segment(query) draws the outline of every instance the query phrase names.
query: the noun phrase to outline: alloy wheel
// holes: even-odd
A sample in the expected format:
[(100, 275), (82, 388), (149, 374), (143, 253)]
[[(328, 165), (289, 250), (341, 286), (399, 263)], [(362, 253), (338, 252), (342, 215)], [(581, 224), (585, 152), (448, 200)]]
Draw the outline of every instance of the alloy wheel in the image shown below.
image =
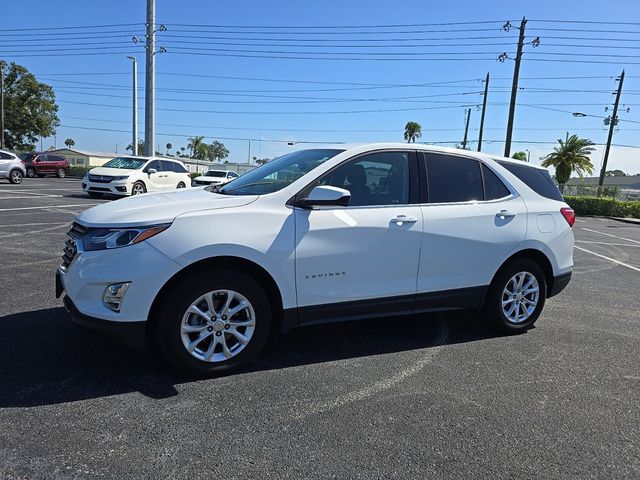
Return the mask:
[(189, 354), (201, 361), (213, 363), (226, 361), (240, 353), (249, 343), (255, 331), (256, 321), (255, 311), (250, 301), (244, 295), (232, 290), (215, 290), (199, 297), (188, 307), (182, 318), (180, 326), (180, 332), (183, 345)]
[(529, 272), (524, 271), (514, 274), (508, 281), (503, 291), (501, 298), (502, 311), (509, 322), (517, 324), (525, 322), (533, 313), (538, 305), (540, 290), (538, 282), (535, 276)]

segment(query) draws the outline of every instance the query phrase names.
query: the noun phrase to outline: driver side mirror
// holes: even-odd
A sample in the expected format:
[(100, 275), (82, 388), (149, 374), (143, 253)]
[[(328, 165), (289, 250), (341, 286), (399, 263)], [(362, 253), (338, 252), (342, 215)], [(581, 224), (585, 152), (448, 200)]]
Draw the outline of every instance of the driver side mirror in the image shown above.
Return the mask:
[(340, 206), (345, 207), (349, 205), (351, 195), (349, 191), (342, 188), (331, 186), (315, 186), (306, 198), (302, 198), (297, 201), (296, 206), (307, 209), (310, 209), (317, 206)]
[(150, 168), (146, 170), (146, 173), (151, 174), (157, 173), (157, 169), (153, 168)]

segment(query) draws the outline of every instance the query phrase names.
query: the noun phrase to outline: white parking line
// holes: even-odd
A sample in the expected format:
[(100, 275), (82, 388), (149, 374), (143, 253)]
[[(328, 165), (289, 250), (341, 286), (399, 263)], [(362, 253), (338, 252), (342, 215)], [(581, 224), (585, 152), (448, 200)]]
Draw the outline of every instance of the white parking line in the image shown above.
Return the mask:
[(35, 223), (30, 223), (16, 224), (4, 225), (0, 225), (0, 229), (1, 228), (20, 227), (31, 226), (54, 225), (60, 225), (69, 224), (72, 222), (39, 222)]
[[(41, 194), (36, 198), (62, 198), (63, 196), (64, 195), (59, 195), (53, 194), (49, 195), (45, 194)], [(7, 197), (0, 197), (0, 200), (13, 199), (17, 199), (24, 200), (29, 199), (29, 197), (9, 196), (5, 196)]]
[(85, 203), (81, 204), (61, 205), (36, 206), (34, 207), (24, 207), (14, 208), (0, 209), (0, 212), (11, 211), (29, 210), (42, 209), (61, 208), (60, 209), (66, 208), (77, 207), (97, 205), (105, 202), (99, 202), (97, 203)]
[(633, 270), (640, 272), (640, 268), (633, 266), (612, 258), (591, 251), (578, 246), (574, 246), (574, 248), (585, 252), (604, 259), (612, 262), (626, 267)]
[(579, 240), (575, 240), (576, 243), (583, 243), (600, 245), (613, 246), (622, 246), (629, 247), (640, 248), (640, 245), (631, 244), (615, 243), (611, 243), (592, 241)]
[(582, 228), (582, 230), (583, 230), (608, 236), (631, 242), (640, 244), (640, 241), (635, 240), (607, 233), (603, 232), (596, 231), (588, 228)]

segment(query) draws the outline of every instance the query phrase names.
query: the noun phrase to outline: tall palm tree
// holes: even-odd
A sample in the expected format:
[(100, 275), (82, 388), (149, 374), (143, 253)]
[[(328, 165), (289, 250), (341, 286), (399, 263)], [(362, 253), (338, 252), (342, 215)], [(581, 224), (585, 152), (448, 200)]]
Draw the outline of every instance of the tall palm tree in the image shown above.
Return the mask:
[(167, 143), (166, 146), (166, 154), (168, 155), (170, 150), (172, 149), (172, 145), (171, 143)]
[(202, 146), (204, 143), (204, 136), (196, 136), (194, 137), (188, 138), (188, 142), (187, 146), (191, 151), (191, 157), (195, 157), (196, 153), (197, 153), (202, 150), (201, 144)]
[(405, 126), (404, 139), (409, 143), (415, 143), (416, 138), (420, 138), (422, 133), (421, 129), (421, 125), (418, 123), (413, 121), (409, 121)]
[(67, 138), (64, 142), (65, 145), (69, 148), (70, 148), (75, 145), (75, 141), (73, 139), (69, 138)]
[(586, 173), (593, 174), (593, 165), (588, 157), (595, 149), (591, 140), (587, 139), (582, 139), (575, 135), (567, 136), (566, 140), (558, 139), (559, 146), (555, 147), (553, 152), (544, 157), (541, 165), (546, 168), (552, 166), (555, 168), (555, 176), (561, 191), (573, 172), (577, 173), (581, 177)]

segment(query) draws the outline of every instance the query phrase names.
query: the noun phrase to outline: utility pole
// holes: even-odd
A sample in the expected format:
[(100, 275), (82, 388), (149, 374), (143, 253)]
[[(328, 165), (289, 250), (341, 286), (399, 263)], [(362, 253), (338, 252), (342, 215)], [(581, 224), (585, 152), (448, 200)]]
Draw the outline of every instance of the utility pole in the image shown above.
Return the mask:
[(467, 144), (468, 132), (470, 117), (471, 112), (471, 108), (468, 108), (466, 112), (466, 123), (465, 127), (464, 136), (462, 143), (462, 148), (466, 150)]
[(127, 58), (132, 59), (133, 77), (133, 102), (132, 109), (133, 107), (132, 120), (132, 153), (135, 157), (139, 154), (138, 149), (138, 134), (137, 129), (138, 117), (137, 104), (138, 106), (137, 95), (137, 61), (136, 57), (128, 56)]
[(4, 75), (2, 65), (0, 65), (0, 148), (4, 148)]
[(155, 152), (155, 0), (147, 0), (146, 42), (146, 68), (145, 72), (146, 76), (145, 93), (145, 135), (144, 154), (147, 156), (153, 156)]
[(489, 71), (486, 76), (485, 82), (485, 86), (483, 98), (483, 102), (479, 132), (477, 151), (480, 152), (481, 150), (483, 135), (484, 124), (486, 109), (488, 92), (489, 80)]
[(248, 152), (247, 163), (250, 164), (251, 164), (251, 141), (249, 138), (248, 143)]
[(619, 82), (618, 89), (616, 95), (613, 112), (610, 120), (608, 137), (602, 166), (599, 178), (598, 187), (598, 195), (600, 195), (604, 180), (611, 144), (614, 130), (618, 122), (617, 114), (620, 100), (625, 73), (623, 70), (618, 80)]
[(519, 29), (519, 37), (516, 57), (515, 61), (509, 112), (506, 136), (504, 155), (506, 157), (510, 156), (512, 136), (515, 111), (518, 86), (520, 67), (525, 36), (525, 28), (527, 21), (525, 17), (523, 17)]

